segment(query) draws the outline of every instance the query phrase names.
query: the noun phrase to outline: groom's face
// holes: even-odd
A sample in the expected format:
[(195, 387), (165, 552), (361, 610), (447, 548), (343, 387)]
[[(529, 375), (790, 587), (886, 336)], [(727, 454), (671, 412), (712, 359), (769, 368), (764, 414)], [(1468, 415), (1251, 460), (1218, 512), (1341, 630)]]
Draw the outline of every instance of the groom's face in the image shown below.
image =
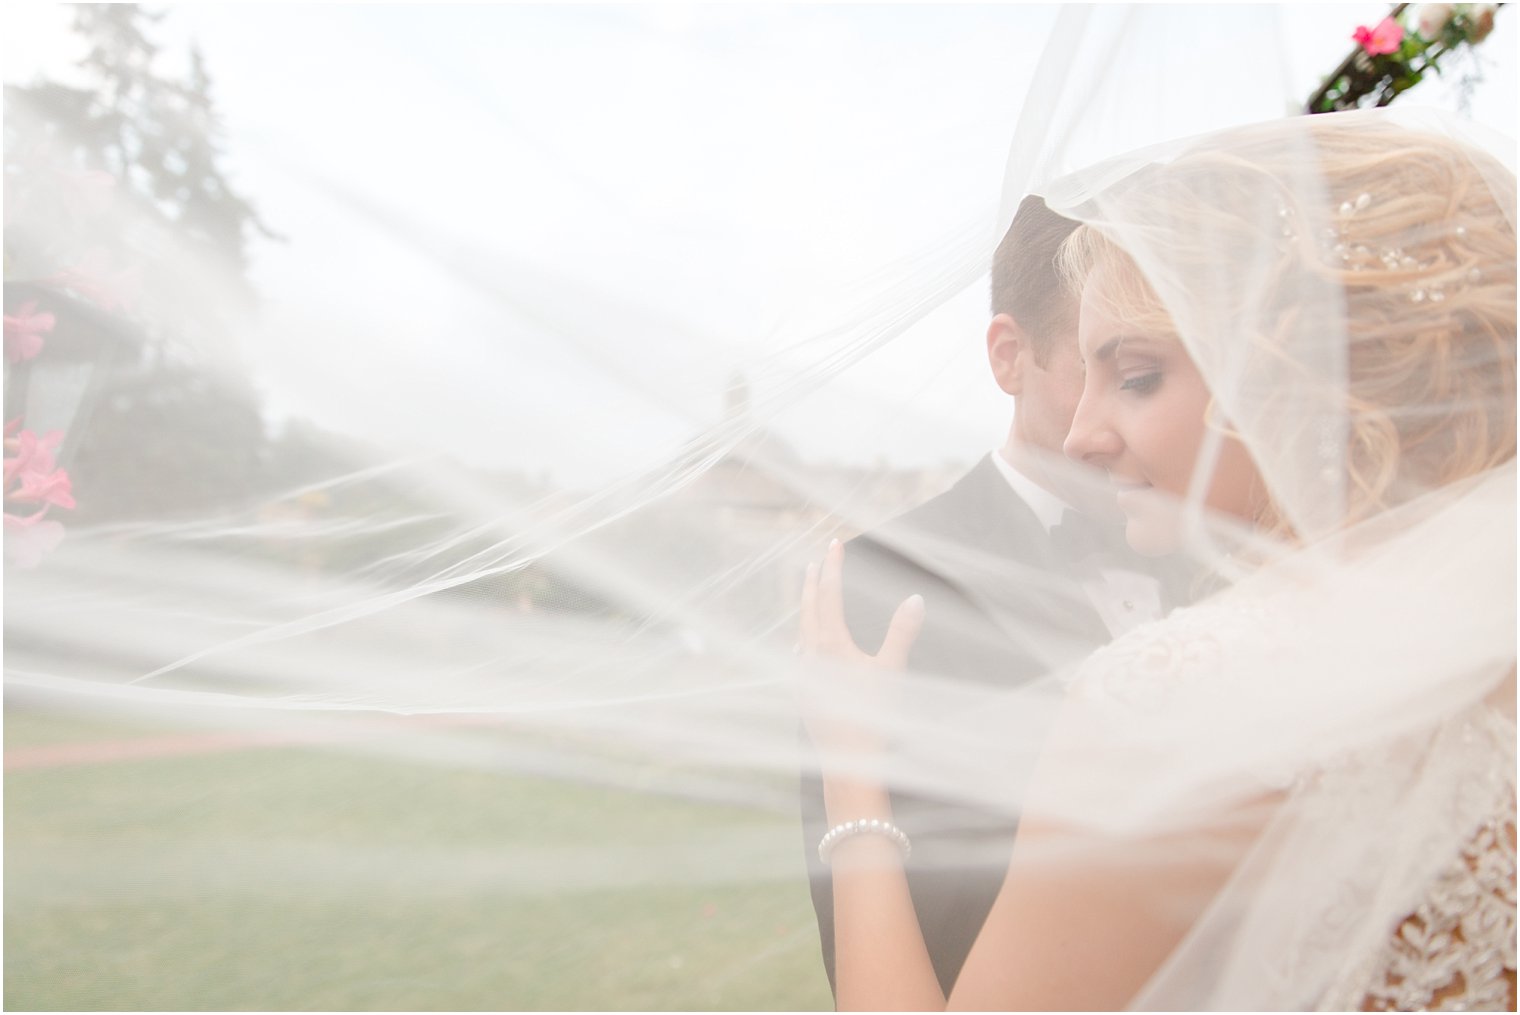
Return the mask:
[(1043, 364), (1031, 353), (1019, 397), (1022, 402), (1021, 439), (1027, 444), (1060, 457), (1082, 393), (1084, 374), (1075, 332), (1053, 336), (1045, 350)]

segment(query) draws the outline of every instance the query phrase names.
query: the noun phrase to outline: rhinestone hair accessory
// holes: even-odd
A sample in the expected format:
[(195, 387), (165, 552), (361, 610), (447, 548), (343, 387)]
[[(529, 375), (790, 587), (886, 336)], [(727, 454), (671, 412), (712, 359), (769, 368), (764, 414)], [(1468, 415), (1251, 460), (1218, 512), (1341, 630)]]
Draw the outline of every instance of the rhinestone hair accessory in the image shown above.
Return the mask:
[[(1375, 251), (1365, 244), (1354, 242), (1352, 231), (1356, 217), (1375, 203), (1374, 195), (1365, 191), (1340, 203), (1337, 209), (1335, 226), (1326, 228), (1324, 233), (1331, 262), (1338, 260), (1343, 268), (1354, 272), (1381, 271), (1416, 274), (1426, 272), (1438, 265), (1436, 260), (1421, 261), (1401, 246), (1382, 246)], [(1408, 292), (1409, 301), (1417, 304), (1442, 302), (1447, 298), (1446, 287), (1450, 280), (1413, 280)], [(1462, 276), (1468, 283), (1475, 284), (1482, 280), (1482, 272), (1472, 267)], [(1452, 233), (1459, 240), (1465, 239), (1469, 233), (1466, 227), (1459, 224)]]

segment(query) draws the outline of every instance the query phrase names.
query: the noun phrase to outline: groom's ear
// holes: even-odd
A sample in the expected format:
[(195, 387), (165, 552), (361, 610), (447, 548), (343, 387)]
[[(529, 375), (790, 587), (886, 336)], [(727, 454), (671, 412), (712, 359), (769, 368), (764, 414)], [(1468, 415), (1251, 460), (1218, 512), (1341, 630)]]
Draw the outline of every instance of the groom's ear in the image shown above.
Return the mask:
[(1006, 393), (1016, 397), (1022, 393), (1023, 374), (1032, 352), (1027, 336), (1014, 317), (1001, 312), (990, 321), (986, 337), (988, 360), (993, 375), (998, 385)]

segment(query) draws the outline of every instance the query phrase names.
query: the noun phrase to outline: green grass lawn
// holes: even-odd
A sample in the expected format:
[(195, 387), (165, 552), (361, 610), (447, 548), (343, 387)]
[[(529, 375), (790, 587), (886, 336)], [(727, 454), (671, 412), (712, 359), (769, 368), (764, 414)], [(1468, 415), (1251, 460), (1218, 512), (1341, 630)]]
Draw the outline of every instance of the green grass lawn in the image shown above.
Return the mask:
[[(5, 1006), (10, 1009), (819, 1009), (831, 1007), (804, 878), (796, 819), (788, 813), (711, 805), (575, 782), (415, 762), (375, 749), (269, 748), (13, 771), (5, 779)], [(10, 710), (6, 714), (6, 749), (156, 735), (151, 729)]]

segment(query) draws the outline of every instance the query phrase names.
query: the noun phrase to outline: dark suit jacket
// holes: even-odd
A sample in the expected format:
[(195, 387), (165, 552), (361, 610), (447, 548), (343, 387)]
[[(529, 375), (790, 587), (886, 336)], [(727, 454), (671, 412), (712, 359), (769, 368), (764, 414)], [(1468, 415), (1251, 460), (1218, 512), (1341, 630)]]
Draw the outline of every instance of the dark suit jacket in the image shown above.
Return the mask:
[[(983, 686), (994, 696), (1082, 657), (1109, 640), (1109, 634), (1031, 509), (1018, 497), (989, 456), (947, 492), (847, 545), (844, 576), (847, 622), (858, 645), (868, 652), (877, 651), (895, 607), (911, 593), (923, 594), (926, 604), (925, 624), (910, 657), (910, 668)], [(1016, 824), (1010, 816), (989, 814), (952, 802), (892, 791), (894, 818), (914, 842), (906, 873), (920, 925), (942, 987), (947, 997), (1006, 875)], [(802, 789), (803, 841), (830, 987), (835, 983), (833, 908), (829, 869), (818, 860), (817, 845), (827, 826), (817, 774), (804, 774)]]

